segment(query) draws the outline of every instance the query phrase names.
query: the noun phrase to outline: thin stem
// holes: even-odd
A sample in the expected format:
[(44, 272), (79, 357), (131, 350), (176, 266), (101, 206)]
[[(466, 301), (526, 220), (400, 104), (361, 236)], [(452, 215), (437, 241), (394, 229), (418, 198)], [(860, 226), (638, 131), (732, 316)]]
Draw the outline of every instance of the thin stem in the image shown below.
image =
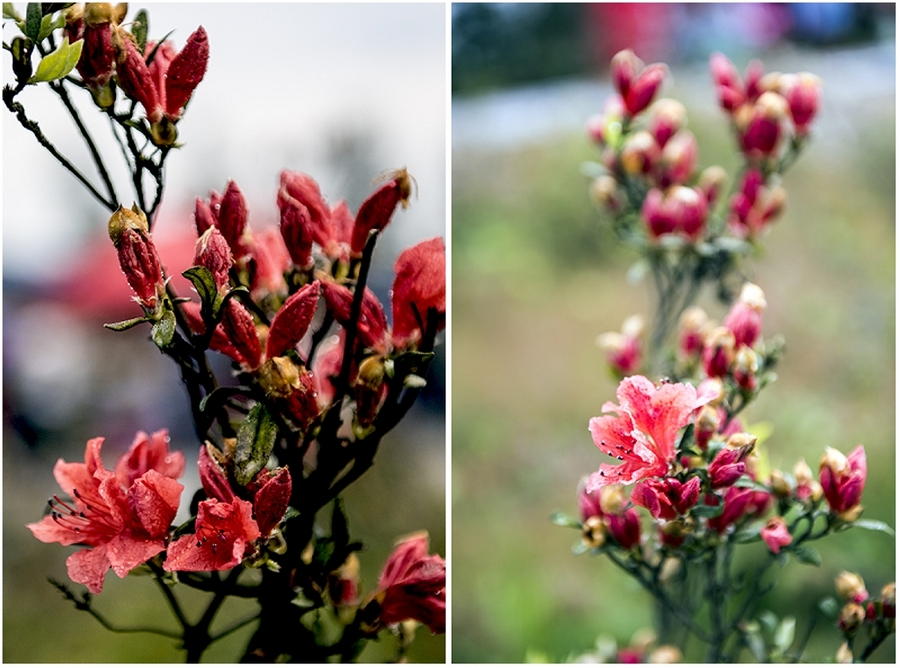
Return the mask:
[(67, 91), (62, 83), (51, 82), (50, 87), (60, 98), (68, 111), (85, 142), (90, 152), (95, 165), (106, 187), (110, 202), (118, 202), (119, 200), (102, 158), (96, 146), (90, 133), (83, 123), (77, 110), (72, 103)]
[(89, 180), (66, 158), (56, 148), (46, 137), (41, 130), (39, 124), (27, 117), (24, 107), (14, 100), (16, 92), (9, 86), (5, 86), (3, 90), (3, 98), (7, 108), (15, 114), (18, 121), (25, 129), (32, 133), (38, 142), (42, 146), (90, 192), (97, 200), (111, 212), (116, 211), (117, 203), (109, 200), (101, 194)]

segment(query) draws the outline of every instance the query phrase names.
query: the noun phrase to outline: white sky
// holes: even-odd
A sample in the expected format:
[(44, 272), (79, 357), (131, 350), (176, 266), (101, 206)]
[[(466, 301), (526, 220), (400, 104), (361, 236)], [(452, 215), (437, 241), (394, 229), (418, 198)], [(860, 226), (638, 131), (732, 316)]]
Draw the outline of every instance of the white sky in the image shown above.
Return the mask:
[[(389, 262), (402, 247), (420, 239), (445, 234), (445, 153), (446, 103), (445, 8), (444, 3), (408, 4), (204, 4), (130, 4), (128, 21), (143, 7), (148, 8), (151, 40), (175, 29), (170, 38), (179, 50), (188, 36), (201, 23), (209, 33), (211, 57), (208, 70), (178, 128), (185, 148), (171, 155), (167, 163), (167, 188), (159, 223), (190, 224), (194, 198), (214, 189), (222, 191), (228, 179), (234, 179), (248, 198), (251, 226), (277, 223), (275, 196), (280, 171), (285, 168), (311, 173), (331, 202), (345, 197), (355, 211), (371, 180), (383, 170), (406, 166), (418, 182), (419, 194), (408, 211), (398, 214), (383, 239)], [(63, 270), (81, 243), (105, 228), (107, 213), (3, 108), (3, 244), (4, 274), (28, 278)], [(19, 97), (30, 116), (38, 120), (48, 137), (86, 173), (94, 174), (79, 137), (54, 94), (32, 86)], [(118, 147), (105, 141), (120, 197), (128, 206), (133, 199)], [(76, 90), (84, 118), (97, 122), (97, 138), (109, 139), (108, 125)], [(363, 150), (350, 160), (335, 160), (333, 147), (362, 140)], [(11, 76), (10, 57), (5, 51), (2, 62), (4, 84)], [(6, 43), (16, 33), (14, 26), (6, 25), (3, 32)]]

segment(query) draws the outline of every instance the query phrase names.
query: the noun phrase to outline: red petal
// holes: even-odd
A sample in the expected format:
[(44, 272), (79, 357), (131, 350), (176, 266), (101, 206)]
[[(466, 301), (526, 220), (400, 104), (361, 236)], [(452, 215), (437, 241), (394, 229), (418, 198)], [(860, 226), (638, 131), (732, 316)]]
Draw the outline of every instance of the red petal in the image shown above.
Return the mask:
[(442, 317), (445, 312), (446, 276), (445, 249), (443, 239), (438, 237), (421, 243), (402, 252), (395, 265), (395, 278), (392, 291), (393, 335), (397, 343), (421, 334), (420, 327), (426, 322), (428, 309), (434, 309)]

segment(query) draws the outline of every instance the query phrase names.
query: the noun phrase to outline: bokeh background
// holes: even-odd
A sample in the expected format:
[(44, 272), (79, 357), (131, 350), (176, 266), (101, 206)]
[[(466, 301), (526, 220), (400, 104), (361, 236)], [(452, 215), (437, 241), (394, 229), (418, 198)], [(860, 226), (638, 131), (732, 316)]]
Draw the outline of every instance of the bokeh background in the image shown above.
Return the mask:
[[(648, 312), (649, 285), (627, 285), (624, 275), (635, 258), (619, 247), (588, 199), (588, 180), (579, 172), (582, 162), (599, 158), (583, 127), (610, 94), (608, 60), (618, 49), (630, 47), (647, 63), (664, 60), (672, 70), (662, 94), (683, 101), (700, 144), (700, 165), (737, 166), (727, 120), (718, 108), (707, 65), (711, 51), (725, 52), (742, 70), (751, 58), (762, 58), (767, 71), (812, 72), (824, 79), (824, 95), (810, 148), (784, 178), (789, 204), (752, 263), (755, 279), (767, 295), (764, 335), (782, 334), (788, 342), (777, 380), (746, 413), (749, 424), (767, 423), (773, 432), (765, 444), (772, 464), (789, 470), (801, 455), (815, 468), (826, 445), (845, 451), (865, 443), (870, 468), (863, 516), (895, 524), (895, 31), (894, 5), (697, 4), (685, 5), (458, 4), (453, 6), (452, 79), (453, 412), (452, 417), (453, 661), (562, 661), (590, 650), (602, 633), (624, 645), (638, 628), (652, 626), (650, 597), (605, 559), (571, 555), (577, 532), (552, 525), (548, 517), (558, 509), (577, 515), (576, 484), (601, 462), (586, 426), (616, 390), (594, 338), (603, 331), (617, 330), (628, 315)], [(798, 618), (798, 633), (817, 601), (833, 592), (833, 577), (844, 568), (861, 573), (874, 593), (895, 577), (895, 540), (885, 534), (856, 530), (817, 542), (825, 562), (821, 569), (792, 562), (774, 574), (780, 583), (763, 606)], [(839, 648), (839, 634), (822, 620), (807, 648), (819, 662)], [(700, 301), (714, 319), (723, 318), (726, 309), (707, 294)], [(893, 640), (872, 659), (893, 662)]]
[[(149, 5), (151, 39), (170, 32), (177, 49), (200, 23), (210, 35), (210, 66), (178, 128), (183, 147), (167, 163), (167, 189), (154, 236), (172, 275), (190, 265), (196, 235), (191, 217), (194, 199), (235, 180), (246, 195), (253, 229), (278, 224), (275, 196), (282, 168), (311, 173), (332, 202), (344, 197), (355, 211), (381, 171), (406, 166), (418, 182), (418, 194), (407, 211), (398, 213), (380, 241), (369, 283), (386, 304), (395, 260), (402, 248), (445, 233), (446, 129), (447, 124), (446, 9), (442, 4), (154, 4)], [(39, 543), (24, 526), (42, 515), (48, 497), (58, 491), (51, 472), (57, 458), (82, 462), (86, 440), (102, 434), (107, 467), (129, 446), (136, 431), (169, 428), (173, 447), (187, 454), (186, 500), (197, 486), (195, 441), (185, 393), (174, 365), (156, 351), (143, 327), (117, 334), (101, 325), (138, 314), (105, 231), (108, 215), (4, 110), (3, 139), (3, 660), (10, 662), (128, 662), (177, 661), (184, 657), (173, 641), (144, 634), (114, 635), (71, 605), (47, 581), (48, 576), (67, 583), (65, 557), (75, 549)], [(345, 496), (352, 536), (366, 543), (361, 555), (363, 591), (372, 590), (397, 537), (422, 529), (430, 531), (432, 551), (445, 554), (445, 481), (444, 360), (441, 346), (424, 396), (400, 427), (384, 439), (374, 466)], [(96, 608), (121, 626), (155, 623), (176, 627), (156, 587), (146, 578), (109, 576)], [(89, 165), (88, 157), (63, 109), (51, 91), (31, 88), (20, 99), (58, 148), (80, 165)], [(419, 661), (444, 661), (445, 640), (421, 627), (408, 658)], [(213, 646), (203, 660), (233, 661), (253, 629), (252, 625)], [(120, 196), (132, 204), (117, 145), (105, 140)], [(363, 661), (396, 657), (397, 642), (386, 633), (382, 643), (370, 644)], [(99, 137), (108, 137), (108, 128), (85, 94), (76, 98)], [(217, 620), (222, 625), (247, 613), (247, 606), (227, 604)], [(199, 615), (206, 598), (182, 590), (188, 609)], [(3, 54), (3, 81), (11, 79), (10, 58)], [(4, 43), (16, 30), (4, 25)]]

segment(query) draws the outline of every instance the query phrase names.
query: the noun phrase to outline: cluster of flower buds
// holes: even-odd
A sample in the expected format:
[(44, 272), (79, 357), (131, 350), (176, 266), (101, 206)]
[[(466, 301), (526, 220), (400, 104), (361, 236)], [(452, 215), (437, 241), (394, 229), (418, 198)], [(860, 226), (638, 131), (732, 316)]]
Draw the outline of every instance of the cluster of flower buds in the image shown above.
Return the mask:
[[(896, 585), (892, 582), (884, 586), (878, 596), (870, 595), (862, 578), (859, 574), (843, 571), (835, 578), (835, 588), (843, 603), (838, 618), (838, 626), (846, 639), (850, 642), (865, 627), (869, 627), (869, 636), (894, 632), (896, 612)], [(849, 646), (843, 652), (849, 653)]]
[(182, 50), (176, 53), (169, 40), (158, 44), (147, 40), (146, 12), (142, 12), (129, 31), (124, 26), (127, 4), (88, 3), (70, 7), (66, 15), (66, 33), (70, 41), (84, 39), (80, 58), (76, 67), (98, 106), (106, 110), (115, 103), (117, 87), (129, 98), (143, 106), (149, 126), (150, 136), (156, 145), (173, 145), (176, 138), (175, 123), (180, 119), (193, 92), (205, 75), (209, 56), (208, 37), (202, 26), (189, 36)]
[(766, 305), (764, 293), (756, 284), (745, 283), (737, 299), (719, 327), (712, 322), (701, 307), (691, 307), (683, 312), (679, 322), (677, 348), (677, 354), (683, 368), (690, 373), (699, 368), (705, 378), (715, 378), (732, 385), (744, 393), (751, 393), (758, 389), (759, 374), (764, 364), (767, 351), (761, 336), (762, 328), (762, 313)]
[(810, 73), (791, 74), (765, 73), (761, 62), (750, 61), (742, 79), (734, 64), (724, 54), (716, 53), (710, 57), (710, 67), (721, 107), (730, 114), (741, 150), (750, 161), (765, 164), (771, 157), (778, 157), (790, 135), (799, 138), (806, 137), (810, 125), (818, 110), (821, 93), (821, 81)]

